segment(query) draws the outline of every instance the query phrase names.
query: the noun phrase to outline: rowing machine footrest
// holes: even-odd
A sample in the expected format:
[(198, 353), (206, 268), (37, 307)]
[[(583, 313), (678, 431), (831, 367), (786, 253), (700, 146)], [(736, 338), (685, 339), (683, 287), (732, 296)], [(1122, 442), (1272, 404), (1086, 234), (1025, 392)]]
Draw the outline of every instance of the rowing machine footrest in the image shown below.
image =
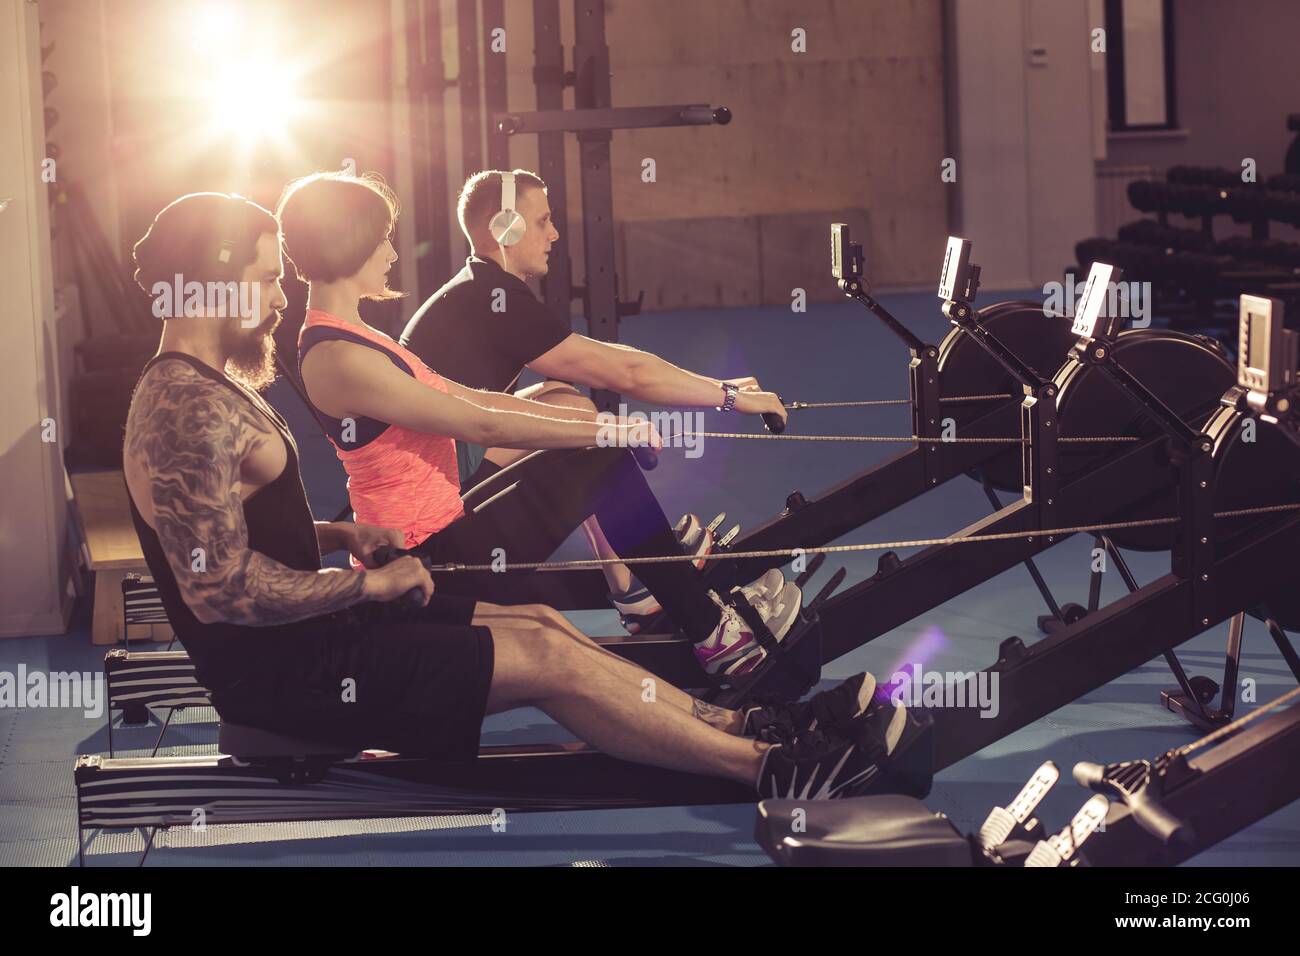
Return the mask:
[(744, 622), (752, 631), (755, 639), (770, 657), (778, 651), (778, 642), (757, 610), (752, 606), (739, 589), (734, 589), (727, 600)]
[[(779, 653), (770, 671), (760, 677), (757, 685), (765, 696), (776, 696), (786, 700), (798, 700), (821, 680), (822, 662), (822, 633), (820, 619), (814, 616), (809, 622), (795, 626), (805, 628), (800, 634), (787, 635), (787, 641), (794, 637), (794, 642)], [(751, 686), (750, 693), (755, 691)]]
[(772, 799), (759, 802), (755, 838), (772, 859), (783, 866), (850, 866), (873, 867), (953, 866), (968, 867), (974, 865), (974, 851), (971, 844), (944, 815), (934, 813), (914, 797), (895, 795), (882, 795), (839, 800), (816, 801), (791, 799)]
[(731, 685), (720, 685), (710, 699), (713, 704), (735, 710), (748, 703), (764, 700), (792, 701), (802, 698), (821, 678), (822, 654), (821, 620), (814, 615), (810, 618), (805, 616), (795, 623), (778, 647), (778, 651), (764, 660), (755, 671)]

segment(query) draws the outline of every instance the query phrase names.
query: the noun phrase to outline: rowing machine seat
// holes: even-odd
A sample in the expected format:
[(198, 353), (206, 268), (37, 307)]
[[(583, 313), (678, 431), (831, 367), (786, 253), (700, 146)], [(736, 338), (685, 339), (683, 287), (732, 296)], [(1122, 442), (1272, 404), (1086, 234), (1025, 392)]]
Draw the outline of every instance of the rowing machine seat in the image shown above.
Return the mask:
[[(838, 800), (818, 801), (787, 799), (763, 800), (759, 803), (755, 839), (778, 864), (786, 866), (904, 866), (973, 866), (973, 845), (941, 814), (934, 813), (916, 798), (898, 795), (881, 795)], [(791, 824), (801, 818), (801, 833)]]
[(222, 753), (239, 758), (297, 757), (316, 756), (354, 756), (355, 750), (343, 745), (302, 738), (254, 727), (222, 721), (219, 730), (219, 748)]

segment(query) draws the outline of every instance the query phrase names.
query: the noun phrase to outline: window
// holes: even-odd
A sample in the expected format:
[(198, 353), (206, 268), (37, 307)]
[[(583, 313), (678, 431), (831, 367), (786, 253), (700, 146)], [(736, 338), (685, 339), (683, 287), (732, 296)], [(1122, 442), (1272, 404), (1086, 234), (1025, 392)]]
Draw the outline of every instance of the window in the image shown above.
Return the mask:
[(1177, 128), (1174, 66), (1172, 0), (1105, 0), (1107, 86), (1109, 127), (1112, 132), (1171, 129)]

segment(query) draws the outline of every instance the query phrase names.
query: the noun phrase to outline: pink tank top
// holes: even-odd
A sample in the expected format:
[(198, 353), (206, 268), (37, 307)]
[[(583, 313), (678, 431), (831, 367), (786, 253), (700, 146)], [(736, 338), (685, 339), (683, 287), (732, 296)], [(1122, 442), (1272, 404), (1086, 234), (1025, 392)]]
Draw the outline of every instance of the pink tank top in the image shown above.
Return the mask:
[[(447, 436), (434, 435), (390, 424), (377, 438), (355, 449), (342, 447), (331, 438), (331, 444), (349, 477), (346, 485), (357, 523), (402, 530), (407, 548), (413, 547), (463, 515), (454, 440)], [(403, 359), (420, 383), (445, 393), (448, 389), (442, 378), (426, 366), (417, 356), (387, 336), (367, 326), (356, 325), (319, 310), (308, 309), (302, 331), (313, 326), (327, 326), (352, 333)]]

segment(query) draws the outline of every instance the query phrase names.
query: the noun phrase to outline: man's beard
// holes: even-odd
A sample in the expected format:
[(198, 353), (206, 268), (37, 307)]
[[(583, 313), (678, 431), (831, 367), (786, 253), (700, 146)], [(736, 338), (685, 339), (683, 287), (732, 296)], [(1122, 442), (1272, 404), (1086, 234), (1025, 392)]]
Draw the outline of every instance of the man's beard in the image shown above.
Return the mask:
[(254, 330), (240, 330), (235, 334), (224, 371), (227, 376), (239, 383), (255, 391), (260, 391), (268, 387), (276, 378), (276, 364), (275, 360), (276, 346), (273, 333), (281, 321), (279, 312), (273, 312)]

